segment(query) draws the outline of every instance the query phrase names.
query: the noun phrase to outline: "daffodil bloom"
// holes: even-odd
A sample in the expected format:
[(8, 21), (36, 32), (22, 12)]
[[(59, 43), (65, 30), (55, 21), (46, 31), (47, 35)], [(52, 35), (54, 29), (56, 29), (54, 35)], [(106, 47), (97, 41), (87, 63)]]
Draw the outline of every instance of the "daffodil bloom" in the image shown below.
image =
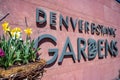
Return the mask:
[(6, 32), (10, 31), (9, 23), (8, 22), (4, 22), (2, 25), (3, 30), (6, 34)]
[(15, 35), (15, 36), (17, 39), (21, 37), (21, 33), (19, 32), (18, 31)]
[(13, 29), (12, 32), (21, 32), (21, 29), (18, 27), (17, 27)]
[(30, 36), (32, 33), (32, 29), (28, 27), (28, 28), (24, 30), (27, 35)]
[(11, 32), (11, 34), (13, 38), (17, 38), (17, 39), (21, 37), (21, 32)]
[(22, 32), (20, 28), (17, 27), (13, 29), (12, 28), (11, 33), (12, 37), (15, 38), (16, 36), (17, 39), (21, 37), (21, 32)]

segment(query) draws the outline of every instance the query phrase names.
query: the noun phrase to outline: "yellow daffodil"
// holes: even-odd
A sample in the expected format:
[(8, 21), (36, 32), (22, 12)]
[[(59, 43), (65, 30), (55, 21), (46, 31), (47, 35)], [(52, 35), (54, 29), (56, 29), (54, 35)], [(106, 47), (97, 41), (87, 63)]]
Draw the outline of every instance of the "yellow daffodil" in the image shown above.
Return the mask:
[(8, 22), (4, 22), (2, 25), (3, 30), (6, 34), (6, 32), (10, 31), (9, 23)]
[(21, 37), (21, 33), (19, 31), (18, 33), (17, 31), (16, 36), (17, 39)]
[(21, 32), (22, 32), (20, 28), (17, 27), (13, 29), (12, 28), (11, 33), (12, 37), (14, 38), (17, 37), (15, 38), (20, 38), (21, 36)]
[(32, 29), (28, 27), (29, 28), (27, 28), (24, 30), (27, 35), (30, 36), (32, 33)]
[(21, 29), (18, 27), (17, 27), (13, 29), (12, 32), (21, 32)]

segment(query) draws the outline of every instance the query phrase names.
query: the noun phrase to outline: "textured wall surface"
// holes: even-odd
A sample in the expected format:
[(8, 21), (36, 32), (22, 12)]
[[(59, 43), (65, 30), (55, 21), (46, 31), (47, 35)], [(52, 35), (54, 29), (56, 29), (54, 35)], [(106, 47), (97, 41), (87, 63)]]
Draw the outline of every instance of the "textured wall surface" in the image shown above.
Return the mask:
[[(0, 0), (0, 18), (6, 14), (9, 13), (11, 14), (3, 21), (8, 21), (12, 27), (21, 27), (23, 30), (25, 27), (25, 17), (27, 17), (28, 26), (30, 26), (33, 30), (32, 38), (34, 39), (43, 34), (50, 34), (56, 37), (57, 39), (57, 44), (55, 47), (52, 43), (46, 42), (40, 45), (40, 49), (41, 47), (40, 53), (42, 53), (41, 57), (47, 60), (51, 58), (48, 54), (48, 49), (51, 48), (59, 48), (58, 55), (59, 53), (58, 58), (56, 62), (52, 67), (46, 68), (47, 71), (44, 75), (42, 79), (45, 80), (112, 80), (118, 77), (119, 73), (120, 65), (120, 56), (119, 52), (117, 57), (112, 57), (109, 55), (106, 57), (108, 58), (98, 59), (98, 54), (95, 59), (91, 61), (85, 61), (84, 62), (83, 57), (79, 63), (77, 60), (75, 64), (72, 59), (73, 58), (64, 58), (64, 59), (61, 65), (58, 65), (58, 60), (60, 57), (67, 36), (69, 36), (71, 42), (76, 56), (77, 58), (77, 39), (78, 37), (82, 37), (86, 39), (87, 40), (88, 38), (92, 38), (96, 40), (101, 39), (115, 40), (118, 42), (117, 45), (119, 51), (120, 49), (120, 41), (119, 43), (120, 38), (120, 4), (118, 3), (114, 0)], [(68, 31), (63, 27), (62, 31), (59, 28), (59, 16), (60, 12), (63, 16), (66, 16), (73, 17), (73, 20), (77, 18), (86, 21), (97, 23), (103, 25), (112, 27), (118, 30), (116, 32), (116, 37), (114, 38), (110, 36), (100, 36), (82, 33), (78, 33), (78, 26), (75, 31), (74, 33), (70, 24)], [(42, 28), (38, 28), (36, 25), (36, 8), (41, 8), (45, 10), (47, 14), (47, 24), (46, 26)], [(49, 11), (53, 11), (57, 13), (57, 23), (56, 30), (51, 29), (49, 23)], [(2, 34), (1, 27), (0, 29), (0, 34)]]

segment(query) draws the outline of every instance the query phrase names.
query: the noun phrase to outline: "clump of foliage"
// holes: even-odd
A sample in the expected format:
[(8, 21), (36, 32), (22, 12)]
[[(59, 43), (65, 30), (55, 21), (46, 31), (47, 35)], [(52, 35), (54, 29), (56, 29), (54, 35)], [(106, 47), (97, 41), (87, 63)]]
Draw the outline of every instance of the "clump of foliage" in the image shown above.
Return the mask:
[(13, 29), (10, 27), (8, 22), (4, 22), (2, 25), (2, 28), (4, 32), (4, 34), (0, 36), (0, 67), (2, 67), (6, 69), (9, 67), (18, 64), (16, 65), (26, 64), (32, 62), (34, 62), (38, 56), (38, 55), (35, 54), (39, 51), (37, 50), (41, 50), (39, 48), (35, 49), (34, 48), (34, 40), (32, 40), (31, 41), (30, 36), (32, 33), (32, 29), (29, 27), (27, 27), (24, 31), (26, 35), (26, 40), (23, 40), (21, 36), (22, 36), (22, 32), (21, 28), (17, 27), (13, 28)]

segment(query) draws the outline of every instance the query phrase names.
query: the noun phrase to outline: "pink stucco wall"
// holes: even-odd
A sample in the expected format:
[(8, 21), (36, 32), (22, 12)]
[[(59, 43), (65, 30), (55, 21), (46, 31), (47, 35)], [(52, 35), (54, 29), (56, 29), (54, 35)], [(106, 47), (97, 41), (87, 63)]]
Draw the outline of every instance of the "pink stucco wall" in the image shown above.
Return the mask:
[[(39, 47), (41, 48), (40, 53), (42, 53), (41, 57), (47, 60), (48, 60), (52, 57), (49, 57), (47, 50), (50, 48), (58, 48), (59, 50), (59, 54), (58, 58), (56, 62), (52, 67), (46, 68), (47, 72), (43, 76), (42, 80), (112, 80), (118, 77), (118, 72), (120, 68), (120, 55), (119, 52), (117, 57), (111, 57), (110, 55), (106, 58), (102, 59), (98, 59), (98, 54), (95, 59), (91, 61), (85, 61), (82, 59), (79, 63), (77, 60), (75, 64), (72, 59), (73, 58), (64, 58), (62, 65), (58, 65), (58, 60), (61, 54), (67, 36), (69, 36), (76, 56), (77, 58), (77, 39), (78, 37), (82, 37), (86, 39), (87, 40), (88, 38), (92, 38), (96, 40), (101, 39), (106, 39), (111, 40), (113, 39), (119, 42), (117, 44), (118, 50), (120, 50), (120, 41), (119, 43), (120, 37), (120, 4), (118, 3), (114, 0), (0, 0), (0, 18), (6, 14), (6, 13), (10, 13), (10, 15), (3, 21), (8, 21), (12, 27), (21, 27), (23, 30), (25, 27), (25, 17), (27, 17), (28, 24), (33, 30), (32, 38), (34, 39), (43, 34), (50, 34), (56, 37), (57, 39), (57, 44), (55, 47), (50, 43), (46, 42)], [(44, 9), (47, 13), (48, 16), (50, 11), (53, 11), (57, 13), (57, 16), (59, 16), (60, 13), (65, 16), (70, 16), (76, 19), (76, 18), (91, 22), (113, 27), (117, 29), (115, 38), (108, 36), (98, 36), (89, 34), (79, 33), (77, 29), (73, 33), (72, 28), (70, 24), (68, 32), (64, 27), (62, 31), (61, 32), (59, 28), (59, 24), (55, 27), (58, 29), (54, 30), (50, 29), (49, 22), (49, 17), (47, 17), (47, 26), (43, 28), (38, 28), (36, 25), (36, 8), (40, 8)], [(2, 34), (2, 31), (0, 27), (0, 34)], [(58, 17), (57, 18), (57, 24), (59, 21)]]

